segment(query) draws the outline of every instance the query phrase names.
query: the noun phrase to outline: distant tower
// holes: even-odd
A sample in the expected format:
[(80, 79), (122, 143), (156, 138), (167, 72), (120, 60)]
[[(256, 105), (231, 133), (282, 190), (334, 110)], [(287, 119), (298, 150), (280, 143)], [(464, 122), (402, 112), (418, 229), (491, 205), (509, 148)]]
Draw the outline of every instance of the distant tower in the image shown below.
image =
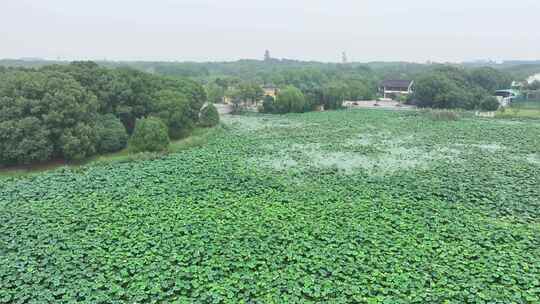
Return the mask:
[(342, 62), (343, 64), (347, 64), (348, 62), (348, 60), (346, 52), (342, 52)]
[(264, 56), (264, 61), (270, 61), (271, 57), (270, 55), (270, 51), (268, 50), (266, 50)]

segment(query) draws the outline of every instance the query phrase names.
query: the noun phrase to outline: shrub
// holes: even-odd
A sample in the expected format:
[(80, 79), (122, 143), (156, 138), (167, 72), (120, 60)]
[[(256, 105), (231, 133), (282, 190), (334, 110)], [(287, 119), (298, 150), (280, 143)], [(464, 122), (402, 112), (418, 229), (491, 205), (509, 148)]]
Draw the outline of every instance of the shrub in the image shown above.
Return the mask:
[(403, 104), (405, 104), (409, 99), (409, 95), (404, 94), (400, 94), (397, 100), (398, 101)]
[(391, 94), (387, 94), (387, 97), (392, 100), (394, 101), (397, 100), (398, 96), (396, 93), (389, 93)]
[(500, 104), (496, 97), (491, 96), (489, 97), (484, 98), (480, 104), (480, 109), (484, 111), (495, 111), (499, 109)]
[(126, 130), (120, 119), (119, 119), (112, 114), (107, 114), (99, 117), (96, 124), (96, 130), (98, 139), (97, 148), (98, 153), (106, 153), (115, 152), (120, 150), (126, 147), (128, 139), (128, 135)]
[(199, 124), (204, 127), (212, 127), (218, 124), (219, 124), (220, 119), (219, 114), (216, 108), (213, 104), (210, 103), (204, 107), (203, 107), (201, 111), (199, 120)]
[(155, 117), (147, 117), (149, 118), (138, 119), (136, 122), (133, 134), (129, 141), (129, 150), (132, 152), (158, 152), (166, 150), (170, 142), (167, 128), (163, 121)]
[(275, 112), (275, 107), (274, 103), (275, 101), (274, 97), (268, 95), (264, 97), (263, 103), (262, 107), (263, 106), (262, 112), (267, 113), (271, 113)]

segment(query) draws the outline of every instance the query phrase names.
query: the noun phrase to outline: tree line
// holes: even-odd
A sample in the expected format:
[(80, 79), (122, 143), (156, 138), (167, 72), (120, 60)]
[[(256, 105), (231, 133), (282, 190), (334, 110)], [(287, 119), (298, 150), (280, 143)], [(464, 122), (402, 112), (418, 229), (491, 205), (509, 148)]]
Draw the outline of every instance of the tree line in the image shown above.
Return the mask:
[[(234, 101), (248, 102), (254, 98), (262, 100), (260, 90), (254, 90), (255, 86), (273, 85), (280, 88), (293, 86), (302, 92), (308, 109), (321, 105), (328, 109), (339, 107), (339, 103), (344, 100), (376, 99), (378, 92), (378, 87), (381, 81), (387, 79), (402, 79), (415, 80), (420, 91), (414, 100), (421, 106), (429, 106), (440, 107), (444, 106), (470, 108), (478, 105), (495, 89), (509, 88), (511, 79), (520, 80), (508, 67), (486, 67), (470, 64), (455, 65), (425, 64), (401, 62), (380, 62), (339, 64), (271, 58), (270, 60), (240, 60), (232, 62), (122, 62), (101, 62), (100, 65), (111, 67), (120, 67), (126, 65), (140, 70), (171, 77), (186, 77), (204, 85), (210, 102), (222, 102), (224, 95)], [(423, 94), (422, 89), (429, 91), (431, 86), (436, 88), (434, 94)], [(432, 84), (427, 80), (435, 76)], [(524, 67), (536, 68), (533, 64)], [(480, 90), (488, 91), (480, 94)], [(495, 82), (499, 86), (492, 86)]]
[[(227, 97), (236, 105), (242, 103), (251, 103), (264, 99), (262, 111), (270, 113), (283, 113), (287, 108), (282, 101), (297, 95), (296, 106), (290, 107), (295, 112), (305, 112), (322, 105), (325, 109), (337, 109), (341, 107), (344, 100), (372, 100), (378, 97), (378, 85), (383, 78), (368, 67), (362, 66), (342, 66), (338, 67), (301, 68), (294, 70), (281, 70), (261, 76), (272, 85), (280, 88), (283, 93), (278, 95), (276, 100), (264, 95), (261, 87), (266, 83), (255, 80), (243, 80), (234, 76), (214, 78), (208, 81), (205, 86), (210, 100), (217, 103)], [(468, 69), (462, 67), (445, 65), (434, 65), (429, 69), (420, 70), (415, 64), (410, 74), (404, 74), (402, 79), (409, 75), (411, 80), (415, 80), (415, 93), (408, 98), (406, 102), (422, 107), (445, 108), (452, 108), (492, 110), (498, 108), (498, 103), (493, 95), (496, 90), (510, 87), (513, 78), (508, 73), (489, 67), (472, 68)], [(405, 64), (404, 69), (410, 67)]]
[[(267, 86), (276, 87), (289, 93), (292, 88), (299, 90), (302, 94), (303, 111), (307, 111), (319, 106), (323, 106), (327, 109), (338, 109), (344, 100), (359, 100), (374, 99), (377, 91), (378, 80), (369, 68), (361, 67), (354, 68), (345, 66), (333, 65), (331, 66), (312, 67), (293, 69), (280, 69), (266, 73), (264, 68), (259, 76), (252, 79), (245, 79), (231, 75), (209, 78), (204, 81), (209, 100), (215, 103), (219, 103), (226, 97), (230, 99), (235, 106), (241, 103), (251, 103), (265, 99), (265, 104), (270, 105), (272, 101), (265, 97), (262, 87)], [(264, 111), (269, 112), (282, 107), (276, 105), (276, 107), (266, 107)]]
[[(255, 60), (242, 60), (234, 62), (212, 63), (175, 63), (168, 72), (176, 71), (181, 74), (185, 74), (184, 70), (189, 69), (197, 80), (204, 84), (210, 100), (220, 102), (225, 95), (235, 102), (249, 102), (254, 99), (262, 100), (264, 96), (258, 87), (270, 84), (282, 89), (294, 87), (302, 93), (306, 111), (322, 104), (327, 109), (339, 108), (343, 100), (371, 100), (377, 98), (379, 85), (383, 79), (406, 79), (415, 81), (415, 94), (409, 97), (408, 102), (422, 107), (476, 109), (492, 109), (497, 106), (492, 97), (496, 89), (509, 89), (513, 80), (520, 80), (507, 69), (488, 66), (467, 65), (421, 64), (401, 62), (374, 62), (365, 64), (357, 63), (341, 64), (272, 59), (263, 61)], [(267, 107), (265, 111), (273, 111), (278, 107)], [(271, 105), (271, 101), (267, 99), (265, 104)]]
[(74, 62), (68, 65), (51, 65), (35, 69), (25, 68), (0, 68), (0, 164), (4, 165), (27, 164), (55, 159), (78, 160), (100, 153), (113, 152), (125, 148), (139, 120), (149, 116), (160, 120), (166, 128), (166, 137), (176, 139), (188, 135), (199, 120), (200, 111), (207, 99), (205, 89), (194, 80), (158, 76), (128, 68), (111, 69), (102, 67), (93, 62)]

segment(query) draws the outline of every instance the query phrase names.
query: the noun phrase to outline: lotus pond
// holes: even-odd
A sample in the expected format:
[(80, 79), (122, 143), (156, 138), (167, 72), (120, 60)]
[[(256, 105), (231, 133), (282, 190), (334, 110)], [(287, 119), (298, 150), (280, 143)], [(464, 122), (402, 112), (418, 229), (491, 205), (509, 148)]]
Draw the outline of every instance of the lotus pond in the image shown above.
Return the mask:
[(378, 110), (355, 110), (275, 116), (256, 115), (226, 117), (223, 129), (213, 133), (207, 144), (154, 160), (88, 166), (75, 169), (64, 168), (27, 177), (7, 177), (0, 179), (0, 303), (451, 303), (540, 303), (540, 120), (528, 121), (468, 118), (457, 121), (434, 121), (417, 112), (397, 112)]

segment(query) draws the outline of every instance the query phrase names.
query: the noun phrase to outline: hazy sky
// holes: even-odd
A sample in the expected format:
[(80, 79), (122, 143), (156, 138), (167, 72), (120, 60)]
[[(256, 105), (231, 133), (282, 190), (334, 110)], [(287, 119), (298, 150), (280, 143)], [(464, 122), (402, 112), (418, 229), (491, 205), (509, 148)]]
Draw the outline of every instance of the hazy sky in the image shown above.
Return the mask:
[(456, 61), (476, 59), (540, 59), (540, 0), (277, 0), (62, 0), (0, 0), (0, 58), (39, 57), (53, 59), (75, 59), (213, 61), (246, 58), (262, 58), (265, 49), (269, 49), (273, 57), (328, 61), (340, 61), (342, 51), (346, 51), (351, 61), (395, 60), (420, 61)]

